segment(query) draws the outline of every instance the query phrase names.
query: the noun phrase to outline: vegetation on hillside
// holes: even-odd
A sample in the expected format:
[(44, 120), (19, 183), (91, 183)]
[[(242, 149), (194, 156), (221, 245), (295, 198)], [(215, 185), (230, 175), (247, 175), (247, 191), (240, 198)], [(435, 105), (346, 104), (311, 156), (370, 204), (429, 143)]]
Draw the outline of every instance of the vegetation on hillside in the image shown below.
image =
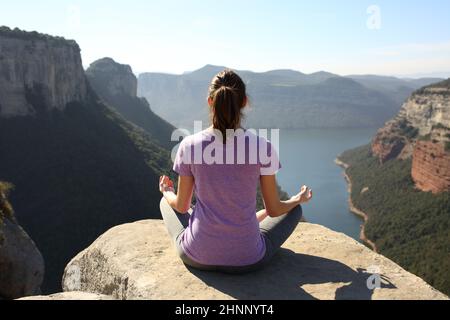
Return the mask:
[(171, 136), (175, 128), (167, 122), (155, 114), (151, 109), (146, 99), (124, 94), (112, 94), (108, 88), (111, 81), (119, 77), (126, 79), (130, 78), (129, 81), (136, 80), (131, 68), (127, 65), (122, 65), (109, 58), (105, 58), (92, 63), (86, 72), (87, 77), (91, 85), (100, 98), (113, 108), (122, 116), (129, 121), (145, 130), (152, 138), (165, 148), (170, 149), (175, 146), (176, 142), (171, 141)]
[[(423, 94), (427, 91), (425, 90), (432, 88), (430, 89), (443, 88), (450, 89), (450, 77), (449, 79), (432, 84), (428, 86), (426, 86), (415, 91), (415, 94)], [(448, 94), (448, 89), (447, 92), (446, 94)]]
[[(450, 279), (448, 275), (450, 268), (450, 193), (443, 193), (436, 195), (419, 191), (415, 187), (411, 177), (411, 160), (392, 160), (382, 165), (371, 154), (370, 146), (364, 146), (359, 148), (345, 152), (339, 159), (351, 165), (347, 172), (352, 180), (352, 198), (355, 206), (368, 214), (369, 218), (366, 228), (367, 237), (375, 242), (380, 252), (411, 272), (421, 277), (433, 286), (446, 294), (450, 294)], [(361, 193), (362, 188), (369, 188), (368, 192)]]
[(68, 261), (90, 244), (101, 234), (116, 225), (147, 218), (160, 218), (159, 207), (160, 195), (157, 185), (159, 175), (170, 173), (170, 153), (156, 143), (141, 129), (124, 120), (119, 114), (92, 98), (85, 103), (70, 104), (65, 111), (41, 112), (34, 117), (19, 117), (7, 119), (0, 119), (0, 141), (2, 178), (15, 184), (15, 191), (10, 197), (18, 220), (40, 249), (46, 262), (46, 275), (43, 288), (44, 292), (52, 292), (61, 291), (60, 282), (63, 270)]
[(33, 31), (32, 32), (24, 31), (18, 28), (11, 29), (5, 26), (0, 26), (0, 36), (10, 38), (16, 39), (27, 40), (38, 41), (38, 40), (50, 42), (53, 45), (67, 45), (72, 46), (79, 49), (78, 44), (73, 40), (68, 40), (62, 37), (48, 35)]
[(4, 222), (5, 219), (14, 220), (14, 214), (13, 209), (7, 198), (9, 191), (14, 187), (9, 183), (0, 181), (0, 248), (4, 240), (2, 232), (2, 226)]
[[(399, 127), (399, 134), (405, 137), (409, 140), (416, 139), (419, 133), (419, 129), (411, 125), (406, 119), (402, 119), (399, 123), (398, 125)], [(395, 139), (397, 138), (393, 137), (391, 138)]]
[(13, 209), (9, 202), (7, 196), (8, 198), (9, 191), (13, 189), (13, 185), (9, 183), (0, 181), (0, 225), (3, 221), (3, 219), (11, 219), (11, 221), (14, 217), (14, 214)]

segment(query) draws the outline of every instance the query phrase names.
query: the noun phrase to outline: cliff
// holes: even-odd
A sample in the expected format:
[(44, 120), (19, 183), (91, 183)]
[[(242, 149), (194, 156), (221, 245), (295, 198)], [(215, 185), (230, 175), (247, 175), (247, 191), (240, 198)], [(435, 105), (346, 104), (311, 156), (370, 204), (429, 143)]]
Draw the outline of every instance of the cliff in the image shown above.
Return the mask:
[(33, 241), (19, 224), (6, 219), (0, 225), (2, 240), (0, 243), (0, 297), (7, 299), (12, 299), (20, 297), (34, 295), (40, 292), (40, 287), (43, 281), (44, 275), (44, 261), (40, 252)]
[(45, 293), (60, 291), (62, 271), (72, 257), (112, 226), (147, 218), (159, 218), (159, 211), (153, 217), (146, 214), (159, 205), (160, 194), (157, 188), (152, 187), (152, 180), (156, 185), (160, 175), (169, 173), (170, 167), (170, 152), (162, 146), (145, 131), (127, 120), (98, 97), (86, 79), (85, 72), (81, 63), (80, 49), (75, 42), (34, 32), (26, 32), (0, 28), (0, 102), (2, 111), (0, 121), (0, 178), (13, 183), (16, 188), (11, 197), (19, 223), (35, 242), (45, 259), (46, 271), (41, 289)]
[(129, 65), (120, 64), (109, 58), (103, 58), (92, 63), (86, 72), (90, 80), (99, 93), (109, 95), (107, 96), (126, 95), (132, 97), (137, 97), (137, 79)]
[(393, 159), (407, 159), (412, 157), (413, 165), (411, 174), (418, 188), (423, 191), (430, 191), (437, 193), (450, 190), (450, 180), (449, 176), (450, 166), (450, 93), (449, 80), (419, 89), (405, 102), (398, 115), (379, 130), (372, 143), (372, 152), (383, 163)]
[[(66, 267), (63, 279), (63, 288), (65, 292), (88, 292), (110, 296), (116, 299), (178, 299), (185, 300), (208, 299), (448, 299), (445, 295), (432, 288), (421, 279), (406, 271), (388, 259), (374, 252), (347, 236), (337, 233), (318, 225), (301, 223), (279, 253), (266, 268), (257, 272), (243, 275), (231, 275), (203, 272), (185, 267), (177, 257), (163, 222), (156, 220), (147, 220), (134, 223), (117, 226), (104, 234), (90, 246), (75, 257)], [(380, 288), (373, 290), (368, 287), (367, 283), (376, 284), (380, 278)]]
[[(74, 41), (68, 41), (61, 38), (56, 38), (36, 33), (27, 33), (17, 29), (13, 30), (6, 27), (0, 27), (0, 116), (7, 117), (31, 115), (47, 110), (56, 109), (64, 109), (67, 103), (86, 100), (87, 92), (87, 86), (80, 56), (80, 49)], [(20, 63), (18, 63), (17, 57), (20, 57)]]
[(28, 235), (17, 223), (14, 217), (11, 206), (6, 197), (8, 186), (7, 184), (0, 182), (0, 299), (11, 299), (39, 293), (44, 275), (44, 262), (41, 254), (34, 243)]
[(130, 66), (118, 63), (110, 58), (104, 58), (93, 62), (86, 71), (86, 74), (90, 84), (103, 101), (113, 108), (127, 120), (143, 129), (161, 145), (170, 149), (176, 144), (171, 141), (171, 136), (175, 128), (152, 111), (146, 99), (137, 97), (137, 79)]
[(450, 191), (450, 152), (445, 150), (445, 147), (441, 144), (428, 141), (418, 141), (414, 149), (412, 167), (412, 177), (419, 189), (425, 191), (430, 191), (434, 193), (438, 193), (442, 191)]

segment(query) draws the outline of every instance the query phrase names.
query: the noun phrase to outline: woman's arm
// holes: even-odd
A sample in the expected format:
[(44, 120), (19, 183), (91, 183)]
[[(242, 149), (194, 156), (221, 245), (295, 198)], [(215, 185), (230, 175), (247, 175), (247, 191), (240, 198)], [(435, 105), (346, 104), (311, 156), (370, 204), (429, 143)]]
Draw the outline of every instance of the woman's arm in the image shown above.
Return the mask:
[(168, 176), (161, 176), (160, 179), (160, 190), (163, 194), (164, 197), (168, 202), (171, 207), (178, 212), (183, 214), (188, 212), (190, 208), (192, 200), (194, 185), (194, 178), (191, 176), (179, 176), (178, 182), (177, 195), (175, 192), (173, 183)]
[(281, 201), (279, 197), (276, 179), (276, 175), (272, 175), (268, 176), (260, 176), (261, 189), (263, 197), (264, 203), (267, 213), (271, 217), (278, 217), (283, 215), (287, 213), (297, 206), (301, 204), (306, 203), (312, 199), (312, 190), (306, 186), (302, 186), (300, 193), (294, 196), (290, 199), (286, 201)]

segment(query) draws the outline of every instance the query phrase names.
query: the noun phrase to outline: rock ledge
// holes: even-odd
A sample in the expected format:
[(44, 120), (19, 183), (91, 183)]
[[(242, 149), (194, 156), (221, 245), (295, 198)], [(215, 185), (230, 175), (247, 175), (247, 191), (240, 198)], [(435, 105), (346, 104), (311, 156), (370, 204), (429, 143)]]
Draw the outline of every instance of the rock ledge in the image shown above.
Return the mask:
[[(343, 234), (337, 233), (319, 225), (301, 223), (280, 252), (269, 266), (255, 273), (238, 276), (204, 272), (189, 269), (176, 257), (175, 252), (162, 221), (154, 220), (147, 220), (115, 227), (104, 234), (88, 248), (76, 256), (66, 267), (63, 280), (63, 289), (68, 292), (77, 291), (90, 292), (111, 296), (117, 299), (175, 299), (186, 300), (209, 299), (399, 299), (448, 299), (448, 297), (433, 288), (418, 277), (406, 271), (388, 259), (375, 253), (356, 241)], [(377, 283), (380, 278), (381, 287), (372, 290), (367, 287)]]

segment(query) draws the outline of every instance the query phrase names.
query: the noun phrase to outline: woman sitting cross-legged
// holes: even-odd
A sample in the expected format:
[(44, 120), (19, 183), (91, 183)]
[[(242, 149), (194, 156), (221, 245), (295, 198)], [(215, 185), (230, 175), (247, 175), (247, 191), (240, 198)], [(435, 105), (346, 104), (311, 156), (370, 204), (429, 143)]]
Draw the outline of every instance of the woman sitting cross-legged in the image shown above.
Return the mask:
[[(208, 101), (212, 120), (212, 127), (185, 138), (179, 146), (173, 169), (179, 176), (176, 194), (173, 182), (166, 176), (160, 177), (160, 189), (164, 196), (160, 206), (162, 215), (171, 237), (174, 241), (180, 257), (185, 264), (197, 269), (230, 273), (241, 273), (253, 271), (267, 264), (276, 252), (294, 231), (302, 216), (302, 209), (300, 205), (311, 200), (313, 192), (304, 185), (298, 194), (286, 201), (280, 201), (277, 187), (276, 174), (281, 167), (276, 150), (270, 142), (252, 132), (241, 127), (242, 111), (247, 105), (246, 85), (234, 71), (226, 70), (214, 77), (209, 89)], [(265, 210), (256, 213), (256, 200), (258, 183), (261, 187)], [(196, 206), (191, 210), (191, 203), (195, 192)]]

